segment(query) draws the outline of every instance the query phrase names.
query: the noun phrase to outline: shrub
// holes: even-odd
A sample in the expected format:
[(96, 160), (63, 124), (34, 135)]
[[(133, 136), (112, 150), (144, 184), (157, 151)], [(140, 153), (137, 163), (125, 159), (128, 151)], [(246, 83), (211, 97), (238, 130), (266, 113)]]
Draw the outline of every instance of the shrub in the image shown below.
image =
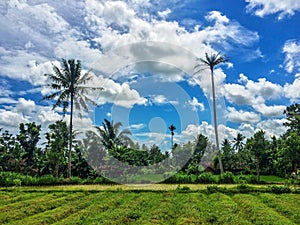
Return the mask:
[(234, 176), (232, 172), (225, 172), (225, 173), (221, 175), (220, 182), (220, 183), (231, 184), (235, 183), (234, 178)]
[(217, 192), (226, 193), (227, 191), (227, 189), (225, 188), (219, 187), (216, 185), (210, 185), (206, 187), (206, 190), (208, 194), (217, 193)]
[(204, 172), (205, 173), (201, 173), (197, 178), (197, 182), (199, 183), (208, 184), (217, 183), (217, 181), (214, 176), (214, 175), (210, 173)]
[(176, 191), (182, 193), (186, 193), (190, 191), (190, 187), (186, 186), (181, 187), (179, 184), (176, 189)]
[(35, 184), (40, 185), (52, 185), (57, 184), (59, 180), (52, 175), (44, 175), (42, 176), (37, 178), (37, 183)]
[(291, 193), (291, 191), (290, 187), (286, 186), (278, 186), (274, 185), (276, 186), (272, 185), (274, 186), (268, 186), (267, 190), (272, 193), (279, 194), (287, 193)]

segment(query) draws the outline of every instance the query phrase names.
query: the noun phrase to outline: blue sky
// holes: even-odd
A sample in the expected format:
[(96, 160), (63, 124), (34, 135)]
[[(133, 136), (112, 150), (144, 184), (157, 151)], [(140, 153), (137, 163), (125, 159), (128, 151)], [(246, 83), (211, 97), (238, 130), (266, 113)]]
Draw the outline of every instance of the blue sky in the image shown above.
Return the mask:
[(208, 70), (204, 70), (193, 76), (193, 67), (196, 63), (195, 59), (213, 53), (220, 52), (228, 57), (229, 61), (216, 69), (215, 74), (218, 103), (218, 117), (221, 139), (226, 138), (232, 139), (239, 131), (249, 138), (257, 129), (265, 129), (267, 136), (285, 133), (283, 109), (290, 104), (300, 101), (300, 2), (293, 0), (282, 1), (278, 0), (225, 0), (175, 0), (171, 1), (145, 0), (108, 1), (94, 0), (64, 1), (30, 0), (10, 0), (0, 2), (0, 66), (0, 127), (17, 133), (19, 123), (35, 121), (43, 126), (44, 132), (48, 125), (61, 118), (61, 109), (51, 111), (51, 102), (39, 102), (42, 96), (51, 92), (44, 85), (48, 82), (43, 74), (52, 72), (52, 64), (58, 65), (61, 58), (71, 58), (80, 59), (85, 70), (92, 68), (93, 80), (92, 85), (104, 87), (104, 92), (90, 94), (99, 102), (99, 107), (91, 109), (91, 113), (82, 119), (75, 117), (75, 123), (78, 129), (90, 129), (94, 124), (100, 125), (104, 118), (123, 123), (123, 127), (131, 130), (135, 140), (149, 145), (157, 144), (166, 150), (170, 143), (170, 133), (167, 128), (172, 124), (176, 125), (175, 141), (179, 143), (194, 138), (199, 132), (213, 139), (213, 129), (211, 115), (211, 84)]

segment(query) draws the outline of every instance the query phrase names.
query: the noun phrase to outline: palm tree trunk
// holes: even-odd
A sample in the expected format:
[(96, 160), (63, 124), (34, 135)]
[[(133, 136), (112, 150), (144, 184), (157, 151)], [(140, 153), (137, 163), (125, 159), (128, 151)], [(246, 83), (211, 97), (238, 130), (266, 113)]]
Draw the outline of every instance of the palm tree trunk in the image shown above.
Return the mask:
[(71, 93), (71, 110), (70, 114), (69, 131), (69, 151), (68, 164), (68, 168), (67, 177), (70, 178), (71, 176), (71, 172), (72, 150), (73, 134), (73, 102), (74, 98), (73, 97), (73, 93)]
[(221, 158), (221, 152), (219, 146), (218, 129), (217, 121), (216, 108), (216, 99), (215, 94), (214, 77), (213, 68), (211, 68), (211, 74), (212, 86), (213, 104), (213, 111), (214, 127), (216, 143), (218, 158), (220, 169), (221, 174), (225, 173), (224, 172), (223, 166)]

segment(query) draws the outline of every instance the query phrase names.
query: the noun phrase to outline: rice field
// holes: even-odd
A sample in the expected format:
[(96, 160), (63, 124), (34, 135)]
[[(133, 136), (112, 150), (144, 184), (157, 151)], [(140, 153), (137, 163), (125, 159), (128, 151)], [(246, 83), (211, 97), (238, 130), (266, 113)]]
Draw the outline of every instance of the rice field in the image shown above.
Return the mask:
[(189, 192), (178, 191), (178, 186), (174, 185), (124, 186), (107, 186), (95, 185), (83, 187), (79, 186), (27, 187), (0, 189), (0, 224), (28, 225), (33, 224), (54, 224), (58, 225), (73, 224), (191, 224), (300, 224), (300, 194), (289, 193), (285, 194), (274, 194), (261, 192), (244, 194), (240, 193), (206, 193), (202, 191), (207, 186), (189, 186)]

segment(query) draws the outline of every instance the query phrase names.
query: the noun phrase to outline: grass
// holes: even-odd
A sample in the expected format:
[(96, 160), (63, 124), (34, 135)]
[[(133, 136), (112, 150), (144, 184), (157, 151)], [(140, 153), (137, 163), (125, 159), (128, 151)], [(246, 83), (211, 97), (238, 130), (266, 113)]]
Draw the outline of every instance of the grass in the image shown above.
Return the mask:
[[(300, 195), (291, 193), (287, 194), (274, 194), (263, 192), (238, 193), (234, 192), (222, 193), (218, 192), (208, 193), (207, 185), (173, 185), (157, 184), (155, 185), (108, 185), (60, 186), (36, 187), (4, 188), (0, 189), (0, 224), (54, 224), (58, 225), (79, 224), (199, 224), (297, 224), (300, 220)], [(237, 190), (235, 185), (219, 186), (221, 190)], [(267, 190), (262, 186), (253, 186), (252, 188)]]

